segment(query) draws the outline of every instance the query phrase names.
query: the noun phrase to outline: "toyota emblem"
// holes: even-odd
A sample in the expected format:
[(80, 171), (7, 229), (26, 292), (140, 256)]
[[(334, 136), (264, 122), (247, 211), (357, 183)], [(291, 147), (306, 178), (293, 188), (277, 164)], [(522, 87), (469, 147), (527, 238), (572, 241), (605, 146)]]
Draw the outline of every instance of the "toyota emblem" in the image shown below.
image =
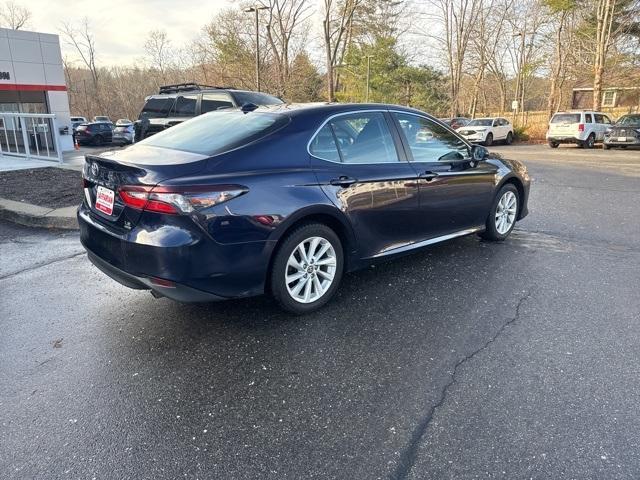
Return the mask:
[(99, 168), (97, 164), (98, 163), (92, 163), (91, 168), (91, 172), (94, 177), (97, 177), (99, 173)]

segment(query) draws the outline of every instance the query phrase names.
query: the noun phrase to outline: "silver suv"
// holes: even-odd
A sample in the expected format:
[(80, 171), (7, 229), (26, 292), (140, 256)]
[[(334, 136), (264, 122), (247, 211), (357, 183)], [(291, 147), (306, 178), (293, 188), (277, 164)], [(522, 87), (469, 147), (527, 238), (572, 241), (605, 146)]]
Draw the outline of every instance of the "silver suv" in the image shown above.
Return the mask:
[(548, 143), (551, 148), (557, 148), (560, 143), (573, 143), (583, 148), (593, 148), (595, 143), (603, 141), (606, 130), (610, 127), (612, 122), (608, 116), (600, 112), (586, 110), (584, 111), (579, 111), (559, 112), (553, 115), (549, 123), (549, 127), (546, 136)]

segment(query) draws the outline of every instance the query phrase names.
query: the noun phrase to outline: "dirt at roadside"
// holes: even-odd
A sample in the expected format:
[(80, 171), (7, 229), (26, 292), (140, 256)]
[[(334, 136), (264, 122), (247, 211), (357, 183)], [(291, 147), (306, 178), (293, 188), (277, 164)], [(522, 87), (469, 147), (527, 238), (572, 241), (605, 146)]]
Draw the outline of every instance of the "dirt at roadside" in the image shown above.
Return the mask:
[(78, 205), (82, 202), (83, 194), (81, 172), (53, 167), (0, 172), (0, 198), (23, 202), (49, 208), (59, 208)]

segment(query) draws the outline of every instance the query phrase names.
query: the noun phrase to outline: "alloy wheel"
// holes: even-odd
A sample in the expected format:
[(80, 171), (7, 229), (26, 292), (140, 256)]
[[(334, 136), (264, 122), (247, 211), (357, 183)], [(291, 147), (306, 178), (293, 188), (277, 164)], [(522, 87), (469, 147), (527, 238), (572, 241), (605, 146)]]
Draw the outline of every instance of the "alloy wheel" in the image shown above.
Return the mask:
[(301, 241), (290, 254), (285, 271), (285, 283), (289, 294), (295, 301), (306, 304), (314, 302), (321, 298), (330, 288), (335, 276), (337, 263), (335, 250), (332, 244), (325, 238), (314, 236)]
[(495, 226), (497, 231), (500, 235), (504, 235), (511, 229), (515, 222), (517, 211), (517, 196), (511, 191), (506, 191), (500, 199), (497, 205), (495, 216)]

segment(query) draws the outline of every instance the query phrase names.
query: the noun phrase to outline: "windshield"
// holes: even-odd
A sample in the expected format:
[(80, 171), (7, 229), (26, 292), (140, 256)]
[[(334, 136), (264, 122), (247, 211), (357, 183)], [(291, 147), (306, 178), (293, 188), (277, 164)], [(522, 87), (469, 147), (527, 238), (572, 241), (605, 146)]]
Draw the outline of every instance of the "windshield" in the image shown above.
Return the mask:
[(270, 134), (288, 123), (288, 117), (276, 114), (254, 112), (247, 114), (237, 111), (217, 111), (201, 115), (149, 137), (138, 144), (185, 151), (207, 155), (213, 155), (239, 147)]
[(494, 119), (476, 119), (471, 121), (465, 125), (469, 127), (474, 126), (492, 126), (493, 120)]
[(640, 125), (640, 115), (625, 115), (618, 120), (617, 125)]
[(553, 124), (560, 123), (579, 123), (580, 121), (580, 114), (555, 114), (551, 120), (552, 125)]

